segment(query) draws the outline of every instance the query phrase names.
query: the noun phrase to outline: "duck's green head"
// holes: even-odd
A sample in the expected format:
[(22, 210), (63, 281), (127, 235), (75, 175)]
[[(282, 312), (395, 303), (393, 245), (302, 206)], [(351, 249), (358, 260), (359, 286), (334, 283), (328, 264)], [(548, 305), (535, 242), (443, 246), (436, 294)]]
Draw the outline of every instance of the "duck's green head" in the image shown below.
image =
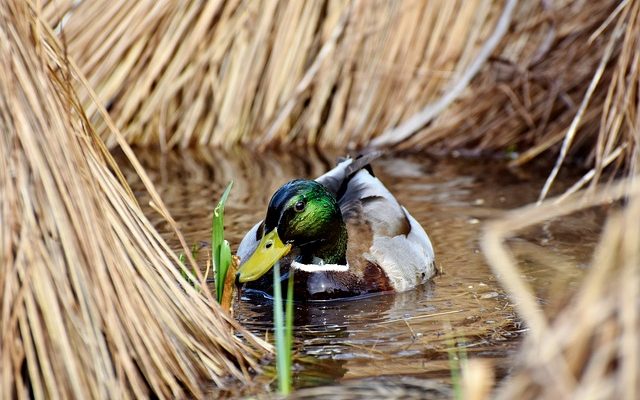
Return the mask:
[(338, 204), (334, 195), (318, 182), (311, 180), (298, 179), (289, 182), (277, 190), (270, 201), (262, 229), (259, 233), (262, 237), (254, 253), (239, 269), (237, 279), (241, 283), (257, 280), (271, 269), (276, 262), (289, 253), (293, 253), (298, 261), (304, 263), (311, 263), (317, 258), (328, 264), (345, 264), (346, 230)]

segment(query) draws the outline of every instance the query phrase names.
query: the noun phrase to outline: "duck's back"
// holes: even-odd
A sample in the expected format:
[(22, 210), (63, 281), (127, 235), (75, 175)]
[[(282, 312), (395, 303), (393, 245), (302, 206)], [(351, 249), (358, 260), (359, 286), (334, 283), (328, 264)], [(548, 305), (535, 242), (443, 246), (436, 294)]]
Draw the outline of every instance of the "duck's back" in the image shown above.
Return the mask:
[(347, 255), (350, 272), (361, 277), (363, 286), (369, 284), (377, 288), (384, 287), (378, 268), (385, 273), (392, 288), (399, 292), (410, 289), (432, 277), (435, 272), (433, 247), (425, 231), (373, 173), (368, 163), (379, 154), (374, 154), (353, 160), (347, 159), (317, 180), (335, 193), (347, 227), (349, 236)]

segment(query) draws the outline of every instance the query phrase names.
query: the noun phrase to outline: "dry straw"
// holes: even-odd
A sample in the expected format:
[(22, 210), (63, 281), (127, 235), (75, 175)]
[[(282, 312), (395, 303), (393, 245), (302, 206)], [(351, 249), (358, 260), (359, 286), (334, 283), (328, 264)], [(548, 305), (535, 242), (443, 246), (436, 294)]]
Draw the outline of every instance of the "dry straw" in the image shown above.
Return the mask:
[[(201, 296), (182, 278), (176, 266), (177, 258), (145, 218), (101, 140), (95, 135), (72, 89), (76, 76), (69, 60), (26, 2), (6, 0), (0, 7), (0, 187), (0, 398), (121, 398), (157, 396), (165, 398), (203, 395), (204, 387), (223, 387), (229, 376), (246, 381), (248, 368), (254, 367), (260, 343), (228, 317), (209, 296)], [(234, 333), (243, 332), (244, 340)]]
[[(483, 247), (489, 262), (505, 287), (509, 290), (523, 319), (530, 328), (516, 367), (511, 375), (496, 392), (497, 398), (509, 399), (566, 398), (615, 398), (634, 399), (640, 397), (640, 314), (640, 186), (638, 178), (638, 140), (640, 121), (638, 112), (640, 1), (621, 1), (616, 4), (605, 19), (592, 27), (584, 48), (601, 42), (600, 60), (590, 69), (591, 79), (582, 83), (585, 93), (567, 130), (558, 132), (550, 143), (563, 140), (560, 154), (539, 199), (543, 200), (571, 147), (578, 143), (585, 148), (593, 167), (566, 193), (554, 199), (508, 213), (503, 219), (487, 226), (483, 240)], [(518, 230), (540, 223), (552, 223), (554, 218), (602, 204), (619, 201), (620, 210), (609, 217), (585, 278), (571, 299), (563, 299), (563, 307), (543, 310), (536, 297), (519, 272), (515, 259), (505, 244), (505, 240)], [(626, 164), (631, 177), (610, 187), (596, 186), (582, 192), (577, 191), (589, 183), (595, 184), (607, 166), (613, 165), (615, 170)], [(544, 149), (539, 146), (530, 149), (521, 156), (523, 161)]]
[[(0, 356), (3, 397), (32, 390), (34, 394), (68, 397), (140, 395), (153, 391), (164, 397), (200, 393), (200, 383), (230, 374), (240, 377), (253, 358), (240, 353), (251, 350), (230, 334), (236, 323), (221, 317), (206, 292), (205, 299), (176, 284), (175, 257), (145, 220), (117, 173), (91, 126), (110, 148), (119, 143), (133, 157), (126, 143), (172, 146), (250, 144), (255, 146), (300, 143), (342, 147), (375, 144), (406, 149), (467, 149), (473, 152), (513, 149), (519, 166), (551, 150), (559, 157), (539, 200), (544, 200), (565, 160), (578, 156), (590, 169), (570, 192), (599, 181), (603, 174), (624, 170), (637, 175), (640, 120), (638, 112), (640, 0), (494, 1), (490, 0), (408, 1), (365, 0), (289, 1), (178, 1), (46, 0), (31, 7), (48, 26), (34, 24), (35, 16), (16, 0), (0, 5), (0, 123), (3, 134), (0, 140), (2, 295)], [(552, 320), (540, 310), (501, 241), (516, 227), (588, 205), (569, 193), (558, 207), (558, 200), (510, 216), (488, 230), (484, 246), (532, 331), (521, 369), (499, 394), (506, 398), (581, 395), (638, 397), (638, 225), (639, 201), (634, 194), (620, 216), (610, 219), (588, 277), (575, 298)], [(69, 54), (68, 63), (53, 40), (40, 40), (52, 27)], [(621, 196), (622, 188), (591, 190), (598, 196)], [(417, 115), (428, 115), (409, 129), (403, 124)], [(153, 195), (155, 205), (166, 215), (159, 198)]]
[[(519, 155), (513, 164), (523, 164), (564, 142), (558, 169), (566, 157), (579, 154), (595, 172), (584, 183), (597, 182), (604, 169), (629, 168), (635, 144), (633, 128), (636, 124), (638, 69), (638, 0), (493, 1), (489, 0), (409, 1), (361, 0), (292, 2), (237, 0), (219, 2), (143, 1), (129, 2), (64, 0), (44, 2), (42, 15), (68, 44), (70, 57), (75, 60), (129, 142), (139, 144), (159, 144), (164, 147), (208, 144), (229, 146), (238, 143), (260, 146), (277, 144), (304, 143), (341, 147), (373, 144), (403, 148), (467, 149), (474, 151), (512, 149)], [(96, 107), (85, 94), (82, 101), (92, 119), (97, 117)], [(95, 121), (99, 134), (116, 143), (103, 122)]]
[(198, 2), (163, 1), (115, 2), (99, 1), (53, 1), (45, 4), (43, 15), (66, 36), (70, 52), (129, 141), (142, 144), (159, 142), (164, 146), (199, 144), (230, 145), (237, 143), (262, 144), (304, 142), (343, 147), (348, 143), (363, 145), (386, 128), (397, 124), (416, 112), (426, 103), (439, 97), (444, 87), (461, 76), (474, 61), (503, 11), (503, 3), (486, 0), (420, 1), (310, 1), (304, 2), (252, 1)]
[[(553, 200), (509, 212), (503, 219), (488, 225), (483, 238), (483, 248), (488, 260), (505, 288), (510, 291), (520, 314), (530, 328), (515, 370), (498, 391), (497, 398), (504, 399), (614, 398), (635, 400), (640, 394), (640, 304), (640, 194), (640, 179), (630, 179), (606, 188), (598, 188), (594, 194), (574, 193), (559, 204)], [(516, 260), (505, 244), (505, 239), (518, 230), (544, 222), (548, 223), (555, 218), (604, 203), (608, 203), (628, 196), (627, 205), (608, 220), (588, 271), (576, 294), (560, 309), (544, 310), (518, 269)]]

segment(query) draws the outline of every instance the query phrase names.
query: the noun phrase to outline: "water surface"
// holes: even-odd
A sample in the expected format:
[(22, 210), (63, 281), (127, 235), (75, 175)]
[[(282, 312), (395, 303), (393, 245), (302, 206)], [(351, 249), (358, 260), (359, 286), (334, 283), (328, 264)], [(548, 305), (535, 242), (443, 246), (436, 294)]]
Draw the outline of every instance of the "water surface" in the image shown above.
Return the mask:
[[(487, 359), (493, 363), (500, 377), (508, 371), (510, 357), (527, 327), (518, 320), (511, 303), (481, 254), (479, 239), (483, 223), (507, 210), (534, 202), (545, 179), (545, 171), (533, 169), (510, 170), (491, 160), (440, 159), (413, 155), (409, 156), (387, 156), (375, 162), (374, 169), (379, 178), (423, 226), (432, 240), (440, 274), (427, 284), (406, 293), (377, 295), (354, 300), (295, 305), (296, 386), (301, 387), (383, 376), (388, 378), (411, 377), (436, 379), (446, 384), (451, 378), (449, 349), (457, 346), (459, 354)], [(279, 186), (293, 178), (313, 178), (332, 168), (339, 154), (309, 152), (256, 154), (238, 150), (226, 152), (204, 149), (163, 155), (148, 151), (138, 155), (189, 244), (209, 240), (212, 210), (229, 180), (236, 181), (227, 203), (225, 219), (227, 237), (234, 250), (246, 231), (262, 218), (271, 195)], [(522, 272), (545, 303), (551, 288), (559, 284), (573, 286), (590, 256), (602, 224), (602, 215), (594, 209), (530, 229), (509, 241), (521, 262)], [(245, 297), (236, 307), (235, 315), (251, 332), (272, 339), (271, 301), (263, 298)], [(176, 239), (160, 216), (147, 206), (147, 215), (172, 246), (179, 247)], [(143, 206), (148, 205), (148, 197), (132, 171), (124, 170)], [(572, 182), (575, 176), (559, 180), (558, 189)]]

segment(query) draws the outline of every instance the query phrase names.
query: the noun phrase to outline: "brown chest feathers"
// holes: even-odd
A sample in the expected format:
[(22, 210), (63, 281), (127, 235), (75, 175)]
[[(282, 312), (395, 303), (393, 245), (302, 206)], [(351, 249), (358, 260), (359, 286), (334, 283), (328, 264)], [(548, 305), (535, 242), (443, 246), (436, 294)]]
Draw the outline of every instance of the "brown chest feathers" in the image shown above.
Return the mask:
[(349, 238), (346, 257), (349, 265), (349, 271), (327, 271), (310, 273), (303, 271), (295, 271), (295, 278), (296, 298), (304, 297), (310, 300), (323, 300), (354, 296), (378, 292), (393, 291), (394, 289), (384, 270), (377, 264), (364, 258), (373, 242), (373, 233), (368, 223), (364, 222), (347, 221), (347, 229)]
[(308, 300), (324, 300), (355, 296), (378, 292), (392, 291), (393, 288), (388, 278), (380, 266), (366, 261), (367, 265), (362, 272), (362, 275), (353, 273), (349, 271), (327, 271), (310, 273), (303, 271), (295, 271), (295, 298), (305, 298)]

